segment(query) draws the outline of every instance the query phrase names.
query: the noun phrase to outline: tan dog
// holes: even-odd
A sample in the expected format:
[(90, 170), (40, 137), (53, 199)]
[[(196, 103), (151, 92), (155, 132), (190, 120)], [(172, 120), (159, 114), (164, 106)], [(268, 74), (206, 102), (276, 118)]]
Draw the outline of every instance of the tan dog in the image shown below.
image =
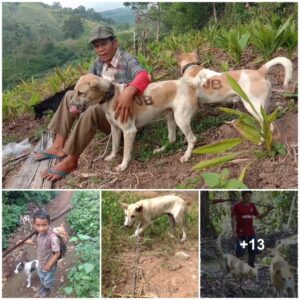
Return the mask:
[[(190, 158), (196, 139), (191, 129), (190, 124), (192, 116), (197, 110), (197, 105), (196, 86), (181, 80), (174, 80), (151, 83), (144, 92), (143, 97), (134, 102), (134, 117), (123, 124), (119, 119), (115, 119), (115, 114), (113, 107), (118, 95), (123, 91), (124, 86), (120, 84), (114, 83), (99, 77), (88, 73), (80, 78), (75, 87), (75, 93), (70, 105), (70, 111), (74, 113), (78, 113), (82, 112), (92, 105), (100, 105), (111, 125), (112, 139), (112, 153), (104, 159), (110, 161), (115, 158), (119, 149), (121, 134), (122, 131), (124, 135), (124, 147), (123, 160), (121, 164), (117, 166), (117, 171), (124, 171), (127, 167), (130, 160), (133, 144), (138, 127), (144, 126), (160, 115), (163, 112), (168, 110), (167, 118), (168, 124), (168, 137), (170, 143), (174, 143), (176, 139), (176, 124), (187, 138), (188, 146), (184, 154), (180, 159), (181, 162), (185, 162)], [(162, 147), (159, 151), (164, 149)]]
[(66, 242), (68, 241), (69, 237), (69, 236), (64, 226), (65, 226), (64, 221), (59, 227), (55, 227), (52, 229), (54, 233), (61, 237)]
[(218, 252), (219, 263), (221, 268), (223, 272), (223, 275), (221, 281), (223, 285), (223, 282), (224, 278), (227, 274), (231, 274), (236, 281), (240, 283), (240, 288), (243, 281), (245, 281), (249, 279), (253, 281), (253, 282), (257, 282), (258, 280), (258, 270), (259, 269), (250, 267), (248, 264), (239, 259), (233, 255), (228, 253), (226, 255), (223, 251), (221, 244), (221, 238), (223, 234), (222, 232), (218, 237), (216, 241), (216, 246), (219, 253)]
[(136, 237), (143, 233), (146, 228), (152, 223), (152, 220), (164, 214), (167, 214), (173, 231), (173, 235), (175, 235), (175, 225), (176, 223), (181, 227), (182, 231), (182, 237), (181, 242), (186, 241), (187, 235), (186, 237), (185, 218), (187, 208), (185, 201), (181, 198), (177, 196), (173, 195), (168, 195), (164, 196), (161, 196), (149, 199), (144, 199), (132, 204), (121, 203), (121, 207), (124, 209), (125, 217), (124, 226), (130, 228), (131, 228), (136, 221), (138, 225), (134, 235)]
[(283, 245), (279, 243), (276, 247), (275, 255), (272, 259), (270, 267), (270, 274), (271, 282), (274, 287), (275, 291), (275, 296), (280, 297), (296, 297), (295, 288), (293, 269), (283, 258), (279, 253), (279, 248)]
[(228, 74), (236, 80), (251, 101), (256, 111), (243, 99), (241, 101), (250, 114), (252, 114), (258, 121), (262, 122), (261, 107), (267, 109), (272, 90), (271, 82), (266, 77), (270, 68), (278, 64), (284, 65), (285, 72), (284, 87), (286, 87), (291, 79), (293, 70), (292, 63), (290, 60), (284, 57), (278, 57), (273, 59), (265, 64), (257, 70), (243, 69), (245, 70), (237, 70), (220, 73), (204, 68), (198, 64), (199, 58), (196, 52), (190, 53), (182, 53), (177, 55), (177, 60), (180, 67), (182, 76), (194, 78), (194, 81), (198, 83), (198, 95), (200, 103), (208, 103), (208, 104), (232, 101), (232, 99), (240, 98), (237, 94), (231, 87), (228, 82), (226, 75)]

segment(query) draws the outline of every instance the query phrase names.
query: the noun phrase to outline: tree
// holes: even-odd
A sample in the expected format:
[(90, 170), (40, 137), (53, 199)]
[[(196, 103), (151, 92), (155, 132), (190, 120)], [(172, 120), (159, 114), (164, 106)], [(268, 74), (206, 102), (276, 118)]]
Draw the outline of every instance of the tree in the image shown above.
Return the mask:
[(79, 37), (84, 31), (83, 24), (80, 16), (75, 15), (73, 16), (72, 16), (64, 22), (63, 26), (63, 30), (65, 34), (66, 38), (70, 38), (75, 39)]
[(209, 195), (208, 191), (201, 191), (201, 234), (201, 238), (206, 237), (216, 236), (216, 232), (214, 227), (210, 219), (210, 215), (209, 212), (210, 208)]
[(61, 2), (53, 2), (53, 5), (51, 5), (55, 8), (62, 8), (61, 4), (59, 3)]

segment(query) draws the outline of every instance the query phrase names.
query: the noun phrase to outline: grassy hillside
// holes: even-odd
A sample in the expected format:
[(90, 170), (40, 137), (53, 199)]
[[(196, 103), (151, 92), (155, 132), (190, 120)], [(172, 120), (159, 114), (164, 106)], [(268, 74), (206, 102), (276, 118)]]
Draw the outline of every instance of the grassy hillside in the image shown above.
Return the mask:
[(127, 8), (123, 7), (125, 8), (119, 8), (111, 10), (104, 11), (102, 12), (103, 16), (113, 19), (116, 23), (127, 23), (131, 25), (134, 24), (134, 16), (131, 8)]
[[(105, 19), (100, 16), (102, 14), (85, 11), (79, 13), (73, 10), (50, 6), (40, 3), (3, 3), (3, 89), (9, 89), (24, 80), (30, 79), (31, 77), (38, 78), (46, 74), (55, 67), (85, 60), (92, 56), (91, 48), (88, 44), (88, 38), (90, 30), (99, 24), (105, 24)], [(83, 27), (83, 31), (81, 35), (75, 39), (66, 38), (63, 27), (65, 21), (75, 14), (80, 15)]]

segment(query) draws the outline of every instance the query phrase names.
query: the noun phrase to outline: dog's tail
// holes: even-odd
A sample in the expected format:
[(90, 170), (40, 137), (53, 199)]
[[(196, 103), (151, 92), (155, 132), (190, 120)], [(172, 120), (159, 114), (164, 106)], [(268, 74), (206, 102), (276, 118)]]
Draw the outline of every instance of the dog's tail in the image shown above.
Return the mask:
[(222, 231), (218, 236), (216, 240), (216, 247), (218, 251), (220, 256), (223, 256), (224, 254), (221, 243), (221, 239), (223, 235), (224, 232)]
[(284, 57), (278, 57), (271, 60), (265, 64), (260, 68), (257, 70), (260, 72), (265, 76), (268, 72), (270, 68), (278, 64), (282, 64), (285, 69), (285, 72), (284, 87), (287, 87), (288, 84), (292, 78), (293, 69), (292, 62), (288, 59)]

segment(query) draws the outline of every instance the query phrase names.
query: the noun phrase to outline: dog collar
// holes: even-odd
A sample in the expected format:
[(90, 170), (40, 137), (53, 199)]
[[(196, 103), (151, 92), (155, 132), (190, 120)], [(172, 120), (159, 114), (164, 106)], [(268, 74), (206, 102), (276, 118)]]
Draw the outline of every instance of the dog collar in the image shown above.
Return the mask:
[(99, 104), (101, 104), (105, 103), (109, 101), (114, 97), (115, 93), (115, 85), (111, 83), (110, 87), (109, 88), (106, 92), (106, 93), (101, 99), (99, 102)]
[(196, 62), (192, 62), (194, 63), (190, 63), (186, 65), (182, 68), (181, 74), (183, 75), (186, 70), (191, 66), (194, 65), (198, 65), (199, 67), (200, 63)]

